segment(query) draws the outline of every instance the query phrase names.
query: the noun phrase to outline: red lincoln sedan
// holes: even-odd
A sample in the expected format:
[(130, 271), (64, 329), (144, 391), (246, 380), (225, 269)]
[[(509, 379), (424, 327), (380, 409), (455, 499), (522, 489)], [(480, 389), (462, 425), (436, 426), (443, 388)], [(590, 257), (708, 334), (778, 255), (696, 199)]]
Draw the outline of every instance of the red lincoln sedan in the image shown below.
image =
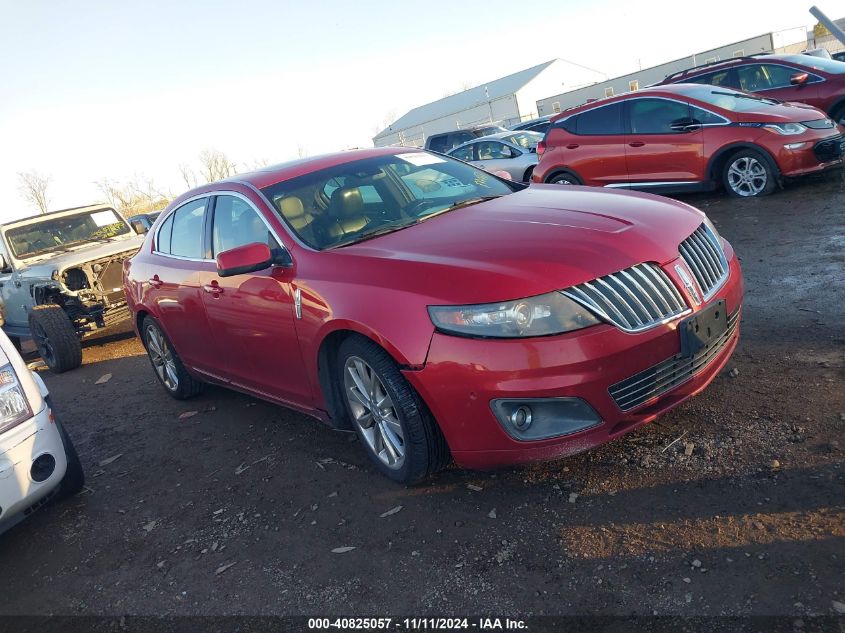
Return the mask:
[(176, 199), (159, 217), (138, 254), (124, 265), (124, 285), (136, 326), (160, 383), (171, 396), (184, 399), (198, 393), (205, 382), (223, 385), (302, 411), (335, 427), (355, 430), (376, 466), (392, 480), (416, 482), (453, 459), (463, 467), (480, 468), (561, 457), (601, 444), (645, 423), (705, 388), (727, 361), (737, 342), (743, 289), (740, 268), (733, 251), (702, 212), (682, 203), (645, 194), (513, 183), (447, 157), (405, 148), (380, 148), (300, 160), (201, 187)]
[(532, 175), (532, 181), (538, 183), (575, 184), (648, 190), (652, 192), (709, 190), (721, 185), (732, 196), (751, 197), (772, 193), (784, 178), (802, 176), (841, 167), (845, 143), (844, 129), (814, 107), (796, 103), (784, 103), (727, 88), (694, 84), (680, 84), (653, 87), (586, 104), (557, 115), (537, 151), (541, 158)]

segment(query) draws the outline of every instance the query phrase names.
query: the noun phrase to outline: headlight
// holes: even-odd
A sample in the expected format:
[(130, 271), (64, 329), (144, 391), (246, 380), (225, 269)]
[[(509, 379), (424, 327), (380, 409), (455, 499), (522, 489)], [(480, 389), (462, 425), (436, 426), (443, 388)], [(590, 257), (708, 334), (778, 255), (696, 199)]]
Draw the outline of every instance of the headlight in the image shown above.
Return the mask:
[(33, 416), (31, 410), (23, 390), (11, 365), (0, 368), (0, 434)]
[(598, 318), (582, 306), (559, 292), (553, 292), (544, 295), (512, 301), (464, 306), (430, 306), (428, 310), (433, 323), (440, 331), (467, 336), (499, 338), (512, 338), (542, 336), (562, 333), (587, 327), (601, 322)]
[(804, 132), (808, 129), (803, 125), (799, 123), (782, 123), (778, 124), (767, 124), (763, 127), (782, 135), (797, 135)]

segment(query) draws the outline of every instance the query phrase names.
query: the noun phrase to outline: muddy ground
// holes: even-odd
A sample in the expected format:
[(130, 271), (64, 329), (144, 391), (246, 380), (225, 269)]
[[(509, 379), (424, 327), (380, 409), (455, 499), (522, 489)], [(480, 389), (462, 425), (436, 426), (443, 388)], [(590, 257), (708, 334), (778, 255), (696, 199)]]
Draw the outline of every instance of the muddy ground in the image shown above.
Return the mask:
[[(376, 473), (352, 435), (333, 431), (302, 415), (216, 387), (190, 403), (173, 401), (158, 386), (141, 345), (131, 336), (87, 345), (83, 368), (64, 375), (42, 374), (87, 469), (88, 490), (73, 500), (47, 508), (0, 538), (0, 559), (6, 580), (0, 599), (1, 614), (344, 614), (348, 615), (569, 614), (706, 616), (731, 615), (832, 615), (845, 608), (845, 490), (843, 480), (845, 413), (845, 180), (838, 174), (793, 185), (766, 199), (739, 201), (717, 194), (683, 198), (707, 211), (741, 256), (747, 287), (741, 342), (732, 360), (705, 393), (651, 424), (597, 450), (554, 463), (485, 473), (449, 469), (416, 488), (399, 487)], [(93, 384), (109, 372), (110, 382)]]

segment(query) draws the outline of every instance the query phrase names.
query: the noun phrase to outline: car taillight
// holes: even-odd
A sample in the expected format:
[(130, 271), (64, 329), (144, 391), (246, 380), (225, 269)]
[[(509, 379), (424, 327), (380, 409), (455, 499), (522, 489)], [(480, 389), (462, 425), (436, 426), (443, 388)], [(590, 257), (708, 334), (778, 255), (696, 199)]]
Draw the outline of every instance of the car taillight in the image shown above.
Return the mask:
[(539, 157), (543, 157), (542, 156), (546, 149), (546, 145), (543, 139), (539, 141), (536, 148), (536, 152), (538, 156)]

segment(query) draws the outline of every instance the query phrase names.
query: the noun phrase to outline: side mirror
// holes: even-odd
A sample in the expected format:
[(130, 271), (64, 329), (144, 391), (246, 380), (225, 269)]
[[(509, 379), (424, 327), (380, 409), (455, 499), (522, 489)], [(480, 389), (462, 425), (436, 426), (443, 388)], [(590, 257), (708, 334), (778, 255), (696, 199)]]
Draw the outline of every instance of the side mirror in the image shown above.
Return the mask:
[(221, 277), (226, 277), (264, 270), (271, 267), (274, 262), (274, 255), (266, 243), (251, 243), (219, 253), (216, 258), (218, 273)]
[(132, 226), (136, 233), (140, 235), (146, 234), (150, 228), (143, 222), (137, 220), (132, 222)]
[(799, 86), (807, 83), (809, 79), (809, 74), (805, 72), (801, 73), (796, 73), (790, 76), (790, 84)]

